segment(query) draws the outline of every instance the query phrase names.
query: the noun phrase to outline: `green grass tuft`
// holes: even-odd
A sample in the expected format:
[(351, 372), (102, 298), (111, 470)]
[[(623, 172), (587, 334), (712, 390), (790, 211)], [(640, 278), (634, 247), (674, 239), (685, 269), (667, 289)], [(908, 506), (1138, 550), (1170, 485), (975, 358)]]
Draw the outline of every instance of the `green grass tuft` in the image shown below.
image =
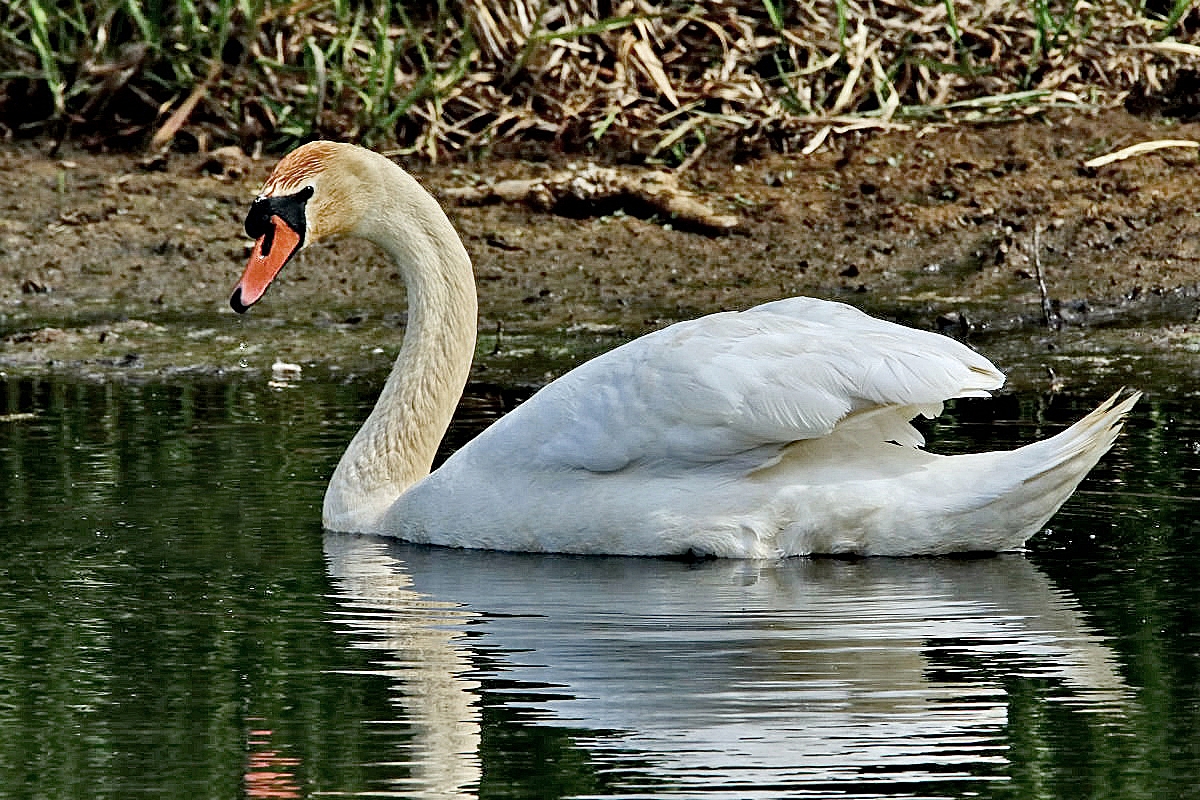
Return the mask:
[(802, 147), (830, 128), (896, 127), (908, 120), (951, 125), (1065, 104), (1119, 105), (1130, 93), (1145, 93), (1148, 73), (1161, 86), (1187, 64), (1186, 47), (1200, 39), (1200, 12), (1190, 0), (1160, 2), (1087, 4), (1066, 0), (981, 4), (955, 0), (883, 4), (859, 0), (742, 0), (714, 5), (651, 0), (617, 6), (592, 0), (438, 0), (434, 4), (395, 0), (364, 4), (341, 0), (0, 0), (0, 132), (108, 148), (141, 148), (153, 141), (183, 149), (230, 144), (278, 150), (320, 135), (433, 157), (511, 150), (602, 151), (629, 158), (682, 164), (721, 141), (744, 147)]

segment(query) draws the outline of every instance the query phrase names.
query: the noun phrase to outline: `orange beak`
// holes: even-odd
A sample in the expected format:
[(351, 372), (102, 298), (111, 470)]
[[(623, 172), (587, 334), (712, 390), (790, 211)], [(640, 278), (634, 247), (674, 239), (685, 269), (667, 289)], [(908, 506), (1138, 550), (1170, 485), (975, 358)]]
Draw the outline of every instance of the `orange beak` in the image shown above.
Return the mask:
[(269, 218), (271, 227), (268, 232), (256, 240), (253, 251), (244, 272), (231, 297), (230, 304), (236, 312), (243, 313), (261, 298), (270, 284), (284, 266), (299, 249), (302, 237), (277, 214)]

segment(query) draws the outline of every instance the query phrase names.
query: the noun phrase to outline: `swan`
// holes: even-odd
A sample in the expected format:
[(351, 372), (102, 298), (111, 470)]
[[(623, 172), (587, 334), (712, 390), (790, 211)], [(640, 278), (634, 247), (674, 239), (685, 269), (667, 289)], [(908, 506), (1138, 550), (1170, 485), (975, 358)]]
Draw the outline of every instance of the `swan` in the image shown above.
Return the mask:
[(917, 555), (1017, 550), (1053, 516), (1112, 443), (1140, 393), (1115, 394), (1075, 425), (1052, 437), (1014, 450), (945, 456), (928, 453), (911, 419), (936, 416), (949, 398), (988, 396), (1005, 378), (986, 358), (956, 340), (877, 319), (844, 304), (799, 296), (671, 325), (606, 352), (550, 383), (431, 471), (432, 463), (468, 378), (476, 341), (477, 301), (471, 259), (443, 210), (415, 179), (385, 156), (354, 145), (318, 140), (284, 155), (249, 209), (244, 228), (256, 243), (229, 302), (241, 314), (260, 299), (280, 270), (303, 247), (339, 236), (364, 237), (388, 253), (402, 274), (410, 302), (404, 341), (376, 404), (339, 461), (323, 499), (323, 526), (330, 531), (381, 534), (414, 542), (466, 548), (587, 554), (769, 558), (810, 554)]

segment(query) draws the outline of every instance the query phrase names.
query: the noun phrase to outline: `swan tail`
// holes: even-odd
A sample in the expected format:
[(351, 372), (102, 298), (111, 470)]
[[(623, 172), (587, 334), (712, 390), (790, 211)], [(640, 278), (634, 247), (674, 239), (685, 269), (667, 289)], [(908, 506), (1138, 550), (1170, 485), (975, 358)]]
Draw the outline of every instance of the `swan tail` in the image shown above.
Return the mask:
[(961, 542), (959, 549), (1010, 550), (1021, 548), (1030, 537), (1039, 531), (1069, 498), (1083, 479), (1111, 447), (1123, 428), (1125, 417), (1142, 395), (1137, 391), (1122, 399), (1120, 390), (1082, 419), (1057, 435), (1005, 453), (988, 454), (998, 458), (989, 471), (1007, 485), (991, 493), (992, 499), (964, 512), (960, 520), (982, 546), (963, 548)]
[(1049, 450), (1048, 458), (1042, 463), (1043, 469), (1025, 479), (1027, 484), (1039, 486), (1048, 480), (1051, 484), (1067, 483), (1073, 488), (1111, 447), (1123, 428), (1125, 417), (1141, 397), (1141, 392), (1135, 392), (1122, 400), (1118, 391), (1086, 416), (1066, 430), (1049, 439), (1028, 445), (1019, 450)]

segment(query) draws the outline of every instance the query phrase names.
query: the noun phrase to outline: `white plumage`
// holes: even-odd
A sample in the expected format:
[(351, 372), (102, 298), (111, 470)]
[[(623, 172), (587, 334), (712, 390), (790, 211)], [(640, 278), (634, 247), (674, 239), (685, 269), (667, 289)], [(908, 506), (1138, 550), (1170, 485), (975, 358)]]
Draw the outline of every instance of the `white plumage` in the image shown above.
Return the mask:
[[(502, 550), (651, 555), (691, 553), (755, 558), (817, 553), (910, 555), (1017, 549), (1057, 510), (1113, 441), (1137, 396), (1110, 400), (1066, 432), (1014, 451), (942, 457), (925, 452), (911, 418), (936, 415), (949, 398), (986, 395), (1003, 384), (1003, 375), (983, 356), (947, 337), (882, 321), (842, 304), (807, 298), (793, 298), (680, 323), (630, 342), (560, 377), (457, 452), (431, 475), (428, 467), (465, 382), (475, 342), (475, 294), (469, 259), (440, 207), (409, 176), (385, 158), (351, 146), (314, 143), (284, 158), (257, 203), (300, 203), (306, 224), (296, 248), (337, 232), (371, 239), (394, 256), (410, 290), (410, 321), (404, 345), (375, 409), (345, 454), (326, 494), (325, 523), (329, 529), (388, 534), (419, 542)], [(255, 275), (257, 257), (275, 273), (290, 253), (262, 254), (262, 239), (233, 298), (240, 311), (259, 298), (267, 283)], [(271, 224), (287, 225), (284, 211)]]

